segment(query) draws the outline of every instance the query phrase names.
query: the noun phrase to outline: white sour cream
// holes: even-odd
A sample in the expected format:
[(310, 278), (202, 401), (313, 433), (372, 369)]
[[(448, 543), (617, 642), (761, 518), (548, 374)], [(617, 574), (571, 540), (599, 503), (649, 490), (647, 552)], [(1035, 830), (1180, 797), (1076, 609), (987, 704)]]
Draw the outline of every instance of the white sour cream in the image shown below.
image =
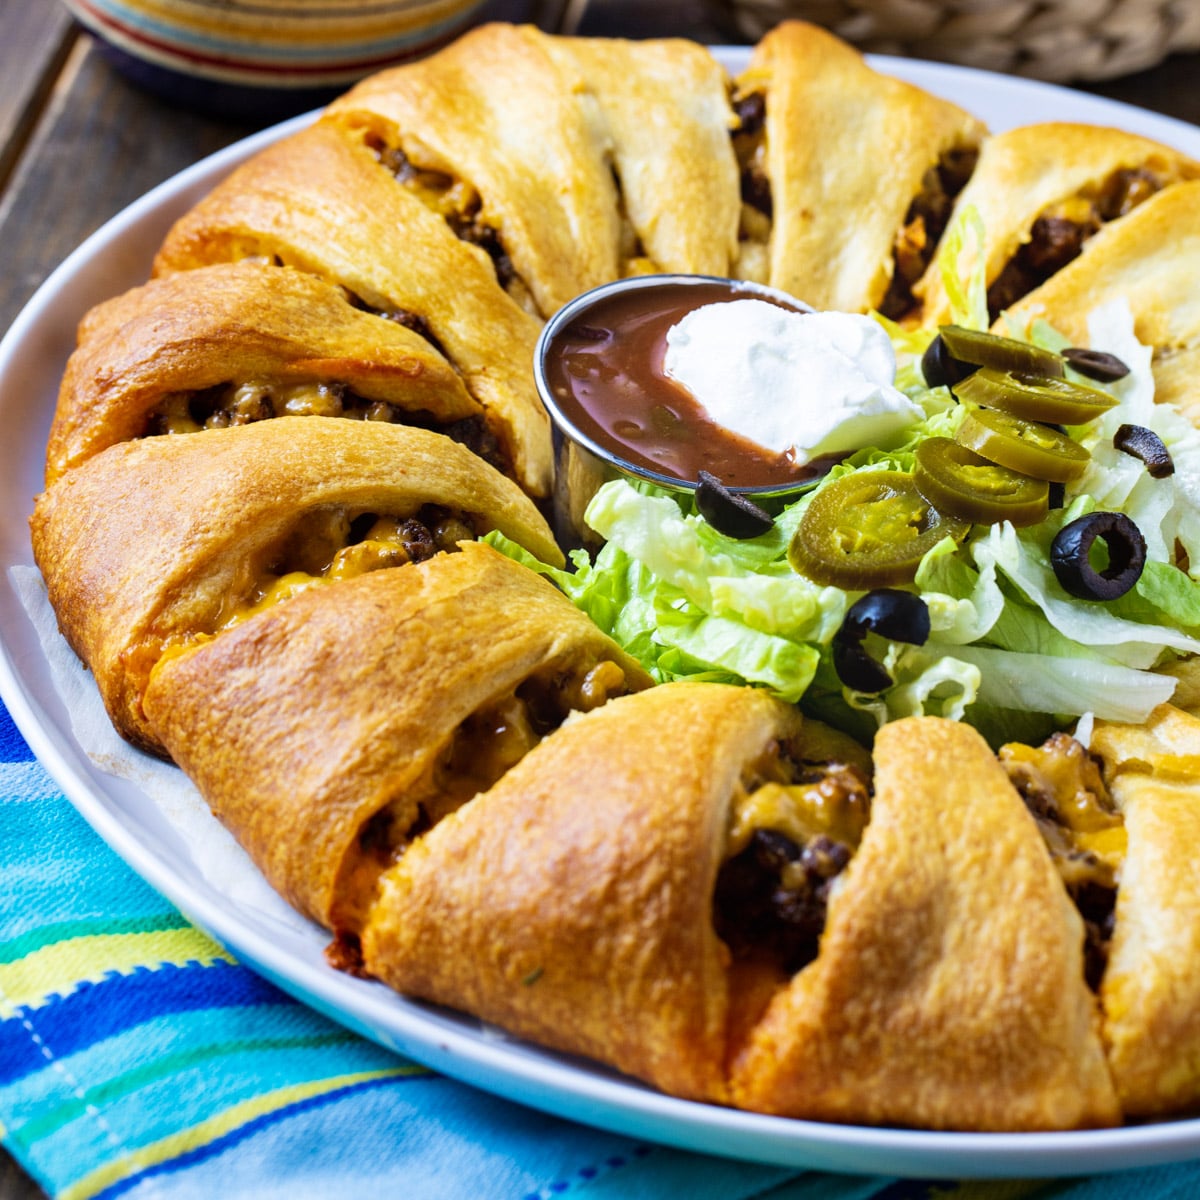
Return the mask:
[(887, 448), (908, 425), (923, 418), (923, 411), (893, 386), (896, 356), (884, 330), (870, 317), (833, 312), (796, 313), (759, 299), (740, 299), (727, 303), (707, 304), (692, 311), (668, 330), (664, 367), (666, 374), (686, 389), (716, 423), (775, 453), (792, 450), (798, 463), (829, 453), (852, 451), (869, 445)]

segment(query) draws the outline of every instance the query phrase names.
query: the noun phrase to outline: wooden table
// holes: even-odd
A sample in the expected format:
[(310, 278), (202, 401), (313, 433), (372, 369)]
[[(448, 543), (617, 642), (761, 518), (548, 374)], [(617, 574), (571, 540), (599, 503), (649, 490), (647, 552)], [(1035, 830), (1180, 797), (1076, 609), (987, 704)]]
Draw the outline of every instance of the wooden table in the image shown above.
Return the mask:
[[(40, 283), (67, 254), (102, 223), (165, 178), (267, 123), (224, 120), (183, 111), (135, 89), (110, 69), (91, 38), (75, 27), (63, 9), (49, 0), (0, 0), (0, 242), (4, 255), (0, 281), (0, 334), (6, 329)], [(583, 34), (683, 35), (710, 42), (728, 39), (710, 18), (701, 0), (596, 0), (587, 10), (579, 30)], [(1153, 70), (1087, 90), (1200, 124), (1200, 54), (1177, 55)], [(43, 1194), (6, 1153), (0, 1152), (0, 1200), (35, 1200)], [(521, 19), (535, 15), (534, 6), (496, 0), (493, 15)]]

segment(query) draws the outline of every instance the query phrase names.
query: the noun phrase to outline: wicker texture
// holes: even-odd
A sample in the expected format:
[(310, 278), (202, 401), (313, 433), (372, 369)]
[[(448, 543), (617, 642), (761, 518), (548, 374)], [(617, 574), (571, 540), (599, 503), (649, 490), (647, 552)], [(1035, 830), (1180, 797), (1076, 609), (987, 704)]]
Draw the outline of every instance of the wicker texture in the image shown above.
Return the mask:
[(717, 13), (742, 36), (753, 41), (784, 18), (800, 18), (820, 24), (864, 50), (933, 59), (1048, 80), (1094, 80), (1126, 74), (1154, 65), (1170, 52), (1200, 49), (1200, 0), (712, 0)]

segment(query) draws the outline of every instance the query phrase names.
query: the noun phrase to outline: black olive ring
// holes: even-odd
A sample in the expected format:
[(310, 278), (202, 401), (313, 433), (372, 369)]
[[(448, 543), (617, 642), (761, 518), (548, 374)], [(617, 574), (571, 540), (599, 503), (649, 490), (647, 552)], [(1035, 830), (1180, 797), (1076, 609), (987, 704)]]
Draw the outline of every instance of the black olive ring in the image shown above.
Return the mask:
[(866, 693), (879, 693), (894, 683), (882, 666), (870, 657), (862, 643), (867, 633), (875, 633), (890, 640), (921, 646), (928, 640), (931, 626), (927, 605), (918, 595), (897, 589), (880, 588), (867, 593), (850, 607), (832, 643), (833, 666), (841, 682), (856, 691)]
[[(1146, 558), (1146, 541), (1135, 523), (1123, 513), (1094, 512), (1068, 523), (1054, 538), (1051, 548), (1051, 562), (1055, 575), (1063, 589), (1076, 598), (1091, 601), (1103, 601), (1117, 599), (1132, 589), (1142, 574)], [(1097, 571), (1090, 563), (1090, 551), (1097, 538), (1105, 542), (1110, 563), (1103, 571)]]

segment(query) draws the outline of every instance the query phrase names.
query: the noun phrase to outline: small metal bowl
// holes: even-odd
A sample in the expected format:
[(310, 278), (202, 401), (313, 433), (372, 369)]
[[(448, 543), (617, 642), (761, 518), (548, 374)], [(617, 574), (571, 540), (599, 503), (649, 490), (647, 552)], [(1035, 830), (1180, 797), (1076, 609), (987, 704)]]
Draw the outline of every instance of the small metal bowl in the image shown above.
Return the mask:
[[(603, 484), (617, 478), (646, 482), (677, 493), (693, 493), (700, 481), (686, 480), (631, 462), (580, 429), (562, 409), (547, 380), (546, 367), (557, 334), (597, 304), (618, 293), (654, 288), (724, 284), (749, 298), (767, 298), (799, 311), (812, 312), (812, 308), (785, 292), (754, 283), (714, 276), (675, 274), (631, 276), (584, 292), (560, 309), (544, 327), (535, 348), (534, 377), (539, 395), (552, 420), (556, 469), (554, 504), (554, 530), (564, 547), (597, 545), (597, 535), (586, 526), (583, 516), (589, 502)], [(814, 486), (818, 479), (733, 489), (753, 499), (798, 495)]]

